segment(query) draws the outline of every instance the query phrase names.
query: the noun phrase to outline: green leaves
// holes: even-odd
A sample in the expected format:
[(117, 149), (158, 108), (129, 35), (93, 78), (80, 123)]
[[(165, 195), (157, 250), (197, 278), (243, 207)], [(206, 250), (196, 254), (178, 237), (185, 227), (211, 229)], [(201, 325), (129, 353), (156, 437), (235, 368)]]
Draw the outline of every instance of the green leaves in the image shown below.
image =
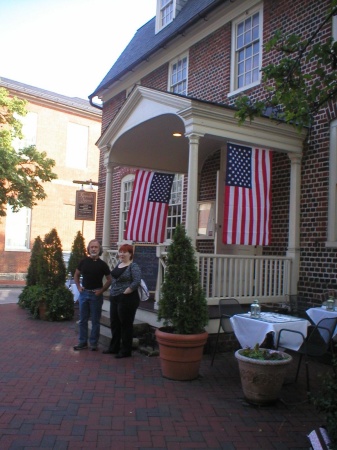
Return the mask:
[(0, 87), (0, 216), (6, 216), (6, 205), (10, 204), (14, 212), (23, 207), (31, 208), (36, 205), (38, 200), (44, 200), (46, 195), (42, 184), (57, 178), (57, 176), (52, 170), (56, 162), (48, 157), (45, 152), (39, 152), (35, 146), (31, 146), (23, 148), (16, 152), (12, 144), (14, 138), (22, 138), (22, 123), (15, 117), (20, 116), (24, 116), (28, 113), (25, 108), (26, 104), (24, 100), (9, 97), (8, 92), (4, 89)]

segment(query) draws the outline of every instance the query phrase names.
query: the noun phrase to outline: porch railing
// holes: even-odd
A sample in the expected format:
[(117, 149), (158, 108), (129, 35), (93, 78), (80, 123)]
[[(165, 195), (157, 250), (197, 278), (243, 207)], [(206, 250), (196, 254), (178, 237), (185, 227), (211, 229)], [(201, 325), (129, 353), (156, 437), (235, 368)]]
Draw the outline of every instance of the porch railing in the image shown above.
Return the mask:
[[(291, 277), (291, 258), (284, 257), (262, 256), (227, 255), (201, 254), (197, 254), (201, 279), (206, 296), (209, 305), (216, 304), (217, 306), (219, 298), (225, 298), (234, 297), (242, 303), (250, 303), (256, 298), (261, 301), (275, 303), (284, 301), (287, 294), (289, 294)], [(160, 297), (160, 287), (163, 281), (165, 274), (165, 262), (166, 252), (161, 252), (161, 256), (158, 260), (159, 267), (158, 274), (157, 287), (154, 300), (158, 301)], [(109, 250), (107, 263), (111, 269), (117, 264), (117, 250)]]

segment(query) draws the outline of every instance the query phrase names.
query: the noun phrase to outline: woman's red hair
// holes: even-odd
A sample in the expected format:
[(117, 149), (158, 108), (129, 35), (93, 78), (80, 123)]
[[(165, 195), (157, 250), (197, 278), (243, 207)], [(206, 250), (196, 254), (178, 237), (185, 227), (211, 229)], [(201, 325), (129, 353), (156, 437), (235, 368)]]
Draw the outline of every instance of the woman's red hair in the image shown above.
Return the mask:
[(126, 252), (130, 253), (131, 257), (130, 256), (131, 261), (133, 258), (134, 250), (132, 245), (128, 244), (124, 244), (119, 247), (119, 252)]

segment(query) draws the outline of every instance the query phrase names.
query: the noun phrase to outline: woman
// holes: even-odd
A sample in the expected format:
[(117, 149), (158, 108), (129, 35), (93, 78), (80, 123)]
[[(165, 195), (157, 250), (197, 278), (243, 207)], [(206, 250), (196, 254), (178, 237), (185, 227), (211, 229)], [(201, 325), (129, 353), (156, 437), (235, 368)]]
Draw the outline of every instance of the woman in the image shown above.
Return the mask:
[(140, 302), (138, 292), (138, 287), (141, 281), (141, 270), (137, 263), (133, 262), (133, 246), (128, 244), (123, 244), (119, 249), (119, 264), (113, 269), (111, 273), (113, 280), (110, 293), (110, 322), (112, 337), (108, 350), (103, 351), (104, 354), (116, 354), (115, 358), (121, 358), (130, 357), (132, 352), (133, 330), (133, 324), (136, 312)]

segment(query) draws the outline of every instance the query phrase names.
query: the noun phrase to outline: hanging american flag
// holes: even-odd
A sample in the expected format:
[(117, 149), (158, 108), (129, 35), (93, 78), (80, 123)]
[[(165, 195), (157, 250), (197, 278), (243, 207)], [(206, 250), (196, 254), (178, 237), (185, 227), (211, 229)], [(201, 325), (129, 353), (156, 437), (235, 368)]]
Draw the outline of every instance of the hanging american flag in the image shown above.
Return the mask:
[(268, 150), (248, 147), (238, 144), (233, 144), (229, 143), (227, 146), (227, 160), (224, 201), (223, 243), (228, 244), (259, 245), (268, 245), (270, 241), (271, 215), (271, 176), (272, 152)]
[(125, 239), (141, 242), (160, 243), (164, 242), (168, 209), (174, 174), (151, 172), (137, 169), (135, 177), (125, 233)]

